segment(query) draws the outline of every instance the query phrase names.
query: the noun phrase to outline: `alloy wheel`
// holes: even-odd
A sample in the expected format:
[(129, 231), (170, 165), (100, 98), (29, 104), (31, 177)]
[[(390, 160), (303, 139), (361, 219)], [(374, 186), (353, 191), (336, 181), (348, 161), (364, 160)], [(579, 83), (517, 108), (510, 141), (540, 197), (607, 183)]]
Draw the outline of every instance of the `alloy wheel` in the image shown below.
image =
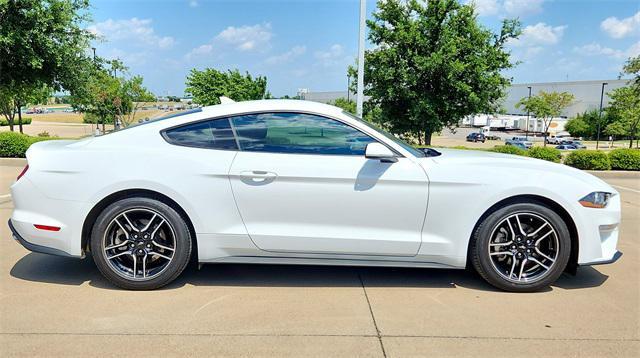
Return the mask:
[(175, 230), (167, 219), (157, 211), (146, 208), (132, 208), (124, 211), (116, 215), (107, 226), (103, 238), (103, 254), (108, 264), (115, 273), (129, 280), (141, 281), (153, 279), (162, 273), (172, 261), (176, 250), (176, 239)]
[(509, 281), (517, 283), (529, 283), (538, 281), (547, 276), (556, 262), (559, 252), (559, 241), (557, 232), (547, 219), (537, 214), (529, 212), (521, 212), (510, 215), (498, 223), (494, 228), (487, 248), (491, 263), (496, 272)]

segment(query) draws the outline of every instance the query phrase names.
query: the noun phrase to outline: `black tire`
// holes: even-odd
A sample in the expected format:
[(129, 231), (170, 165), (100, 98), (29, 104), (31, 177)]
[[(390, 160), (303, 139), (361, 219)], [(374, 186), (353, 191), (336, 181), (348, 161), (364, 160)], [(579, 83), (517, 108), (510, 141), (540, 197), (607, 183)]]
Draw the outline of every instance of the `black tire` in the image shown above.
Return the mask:
[[(529, 292), (538, 291), (547, 287), (557, 280), (566, 267), (570, 256), (571, 246), (570, 234), (566, 224), (558, 214), (548, 207), (540, 203), (533, 202), (511, 204), (497, 210), (486, 217), (478, 226), (474, 233), (470, 243), (470, 249), (471, 262), (477, 272), (490, 284), (500, 289), (513, 292)], [(522, 215), (536, 215), (546, 220), (555, 232), (553, 236), (557, 237), (557, 246), (555, 260), (543, 276), (532, 282), (512, 282), (510, 273), (501, 274), (489, 254), (492, 235), (498, 227), (515, 214)], [(501, 256), (505, 258), (515, 260), (515, 256)]]
[[(179, 214), (171, 207), (159, 201), (150, 198), (140, 197), (122, 199), (110, 205), (102, 211), (94, 224), (91, 234), (91, 251), (94, 262), (104, 277), (116, 286), (130, 290), (150, 290), (159, 288), (175, 280), (184, 270), (189, 262), (192, 249), (192, 243), (188, 227)], [(172, 258), (155, 276), (136, 280), (125, 277), (113, 265), (108, 262), (105, 251), (105, 243), (106, 231), (115, 218), (129, 210), (148, 210), (154, 212), (166, 221), (165, 227), (175, 236)], [(123, 252), (129, 250), (125, 244)]]

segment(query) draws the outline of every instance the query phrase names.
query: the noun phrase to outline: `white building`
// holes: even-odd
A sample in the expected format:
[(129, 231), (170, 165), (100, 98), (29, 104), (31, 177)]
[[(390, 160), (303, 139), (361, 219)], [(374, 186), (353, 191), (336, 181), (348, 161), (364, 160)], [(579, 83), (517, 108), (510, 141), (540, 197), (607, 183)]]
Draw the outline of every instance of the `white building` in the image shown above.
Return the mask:
[[(508, 113), (513, 115), (526, 116), (526, 111), (516, 108), (516, 103), (521, 99), (528, 96), (530, 86), (532, 95), (534, 95), (541, 91), (551, 92), (552, 91), (572, 93), (575, 98), (574, 102), (562, 113), (562, 117), (570, 118), (586, 111), (599, 108), (602, 88), (602, 83), (607, 83), (604, 90), (603, 107), (607, 106), (609, 101), (608, 92), (617, 88), (623, 87), (627, 84), (629, 80), (610, 79), (610, 80), (574, 81), (514, 84), (508, 88), (506, 98), (503, 105)], [(347, 98), (347, 91), (317, 92), (310, 91), (305, 89), (305, 93), (300, 95), (303, 99), (325, 103), (331, 102), (338, 98)], [(355, 95), (350, 94), (349, 97), (355, 100)]]

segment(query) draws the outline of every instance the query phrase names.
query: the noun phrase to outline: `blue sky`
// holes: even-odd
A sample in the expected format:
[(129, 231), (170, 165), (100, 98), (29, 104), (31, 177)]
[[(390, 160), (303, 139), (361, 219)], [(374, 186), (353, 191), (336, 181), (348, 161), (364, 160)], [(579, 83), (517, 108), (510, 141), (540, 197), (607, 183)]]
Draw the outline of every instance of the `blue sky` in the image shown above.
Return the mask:
[[(353, 63), (357, 52), (358, 18), (359, 4), (357, 0), (221, 1), (193, 0), (152, 1), (142, 0), (93, 0), (92, 7), (93, 22), (89, 28), (104, 39), (95, 45), (98, 55), (108, 58), (121, 58), (130, 68), (130, 73), (143, 75), (147, 86), (158, 95), (182, 95), (186, 76), (191, 68), (212, 67), (218, 69), (235, 68), (268, 77), (268, 88), (275, 96), (294, 95), (299, 87), (314, 91), (343, 90), (347, 87), (346, 67)], [(616, 78), (626, 57), (640, 55), (640, 0), (475, 0), (481, 23), (492, 29), (497, 29), (502, 18), (519, 17), (525, 32), (519, 40), (509, 44), (513, 56), (523, 63), (507, 73), (517, 83), (551, 81), (605, 79)], [(368, 16), (375, 10), (375, 1), (367, 1)]]

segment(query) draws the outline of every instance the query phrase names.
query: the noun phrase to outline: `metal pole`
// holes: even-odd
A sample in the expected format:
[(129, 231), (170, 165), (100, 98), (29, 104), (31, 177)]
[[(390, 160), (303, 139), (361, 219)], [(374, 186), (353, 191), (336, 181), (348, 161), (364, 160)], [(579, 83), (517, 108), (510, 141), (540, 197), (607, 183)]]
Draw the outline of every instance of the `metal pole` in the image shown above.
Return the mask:
[(357, 116), (362, 117), (363, 115), (363, 98), (364, 76), (364, 57), (365, 35), (366, 4), (366, 0), (360, 0), (360, 10), (359, 33), (358, 59), (357, 84), (357, 109), (356, 107)]
[[(529, 123), (530, 113), (529, 109), (527, 109), (527, 116), (526, 127), (526, 131), (525, 136), (527, 141), (528, 139)], [(529, 93), (528, 94), (528, 98), (530, 101), (532, 88), (531, 86), (528, 86)]]
[(602, 110), (603, 106), (603, 102), (604, 88), (608, 83), (602, 83), (601, 95), (599, 113), (598, 124), (597, 128), (597, 132), (596, 151), (599, 147), (600, 133), (601, 128)]
[(93, 52), (93, 60), (95, 64), (96, 58), (96, 48), (94, 47), (91, 48)]
[(351, 76), (347, 75), (348, 84), (347, 89), (347, 101), (350, 101), (350, 77)]

